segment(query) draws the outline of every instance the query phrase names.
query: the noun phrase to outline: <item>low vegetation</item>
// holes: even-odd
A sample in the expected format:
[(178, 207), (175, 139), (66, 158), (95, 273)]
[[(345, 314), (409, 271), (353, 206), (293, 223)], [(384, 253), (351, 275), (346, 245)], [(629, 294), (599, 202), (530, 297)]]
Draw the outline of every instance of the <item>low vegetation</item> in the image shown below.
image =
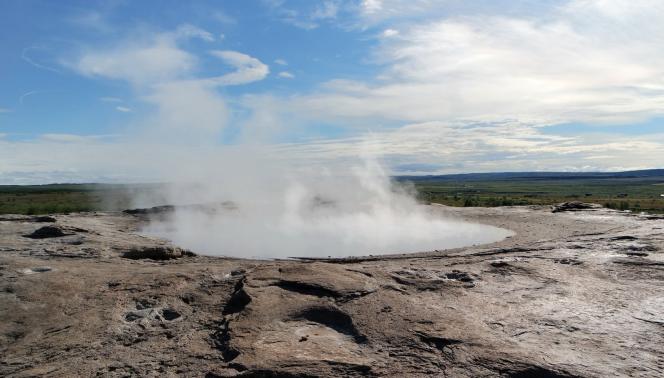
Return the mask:
[(116, 210), (128, 207), (131, 202), (127, 190), (122, 185), (70, 184), (55, 184), (53, 185), (15, 186), (0, 186), (0, 214), (42, 214), (63, 213), (87, 211)]
[(613, 209), (664, 213), (664, 199), (661, 195), (664, 191), (664, 176), (659, 177), (635, 178), (587, 178), (571, 179), (567, 178), (549, 179), (519, 178), (488, 180), (452, 180), (431, 178), (430, 180), (414, 180), (420, 201), (438, 203), (453, 206), (483, 206), (487, 207), (523, 205), (547, 205), (569, 201), (578, 201), (596, 203)]
[[(579, 201), (597, 203), (609, 208), (656, 213), (664, 213), (664, 170), (605, 174), (601, 173), (579, 174), (532, 173), (504, 174), (479, 174), (440, 176), (396, 177), (397, 181), (413, 183), (420, 201), (455, 206), (482, 206), (487, 207), (525, 205), (547, 205), (569, 201)], [(155, 191), (156, 185), (63, 184), (29, 186), (0, 186), (0, 214), (44, 214), (86, 211), (100, 211), (121, 210), (131, 207), (131, 193)]]

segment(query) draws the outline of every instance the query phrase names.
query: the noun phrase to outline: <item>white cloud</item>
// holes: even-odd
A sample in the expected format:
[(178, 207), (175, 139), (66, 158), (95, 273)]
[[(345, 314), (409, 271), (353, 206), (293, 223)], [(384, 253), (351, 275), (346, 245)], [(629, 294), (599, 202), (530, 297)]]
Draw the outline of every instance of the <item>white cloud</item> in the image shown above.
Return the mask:
[[(122, 80), (131, 84), (139, 99), (153, 105), (155, 110), (133, 128), (136, 138), (143, 141), (158, 140), (166, 144), (192, 144), (201, 146), (216, 143), (220, 132), (228, 122), (226, 102), (217, 89), (222, 86), (246, 84), (264, 79), (269, 73), (269, 67), (257, 59), (237, 51), (221, 50), (210, 51), (210, 55), (220, 59), (233, 68), (232, 72), (217, 76), (205, 77), (198, 74), (198, 63), (201, 58), (183, 49), (179, 44), (185, 38), (201, 38), (208, 40), (208, 35), (200, 29), (186, 25), (173, 32), (153, 33), (144, 33), (141, 39), (128, 38), (111, 48), (103, 48), (85, 51), (78, 60), (69, 65), (85, 76)], [(130, 107), (117, 105), (115, 110), (127, 113), (131, 111)], [(120, 102), (113, 98), (104, 98), (105, 102)]]
[(383, 159), (392, 167), (407, 165), (428, 166), (426, 170), (411, 172), (425, 174), (444, 173), (548, 170), (560, 171), (581, 170), (621, 170), (655, 168), (660, 167), (664, 157), (664, 134), (655, 134), (625, 139), (624, 135), (595, 133), (579, 136), (562, 136), (543, 133), (541, 127), (512, 121), (494, 124), (465, 122), (450, 123), (434, 122), (411, 124), (393, 131), (374, 132), (344, 139), (315, 141), (305, 143), (285, 144), (278, 147), (280, 156), (307, 164), (342, 164), (352, 161), (359, 153)]
[(43, 141), (55, 142), (70, 143), (83, 143), (97, 141), (101, 141), (110, 137), (114, 137), (114, 135), (86, 135), (86, 136), (74, 134), (56, 133), (48, 133), (40, 135), (40, 139)]
[(235, 72), (216, 77), (204, 79), (204, 82), (213, 85), (221, 85), (219, 86), (246, 84), (264, 79), (269, 73), (269, 67), (256, 58), (250, 56), (236, 51), (226, 50), (214, 50), (209, 53), (222, 60), (227, 64), (235, 68)]
[(45, 50), (45, 48), (37, 46), (30, 46), (32, 47), (27, 47), (23, 49), (21, 55), (21, 59), (33, 66), (40, 69), (50, 71), (56, 73), (62, 73), (57, 69), (48, 65), (43, 64), (37, 61), (30, 56), (30, 51), (41, 50)]
[(111, 47), (84, 50), (77, 59), (62, 62), (82, 75), (94, 77), (95, 76), (127, 81), (133, 84), (142, 86), (185, 78), (191, 75), (197, 67), (199, 58), (177, 46), (180, 41), (192, 38), (198, 38), (209, 42), (214, 41), (213, 35), (205, 30), (189, 24), (182, 24), (175, 31), (158, 33), (141, 32), (140, 37), (131, 36)]
[[(551, 170), (555, 171), (644, 169), (661, 167), (664, 156), (664, 134), (658, 133), (627, 138), (622, 135), (609, 133), (568, 136), (545, 134), (540, 127), (513, 121), (493, 124), (462, 122), (453, 123), (431, 122), (411, 124), (393, 131), (376, 132), (343, 139), (333, 139), (267, 146), (259, 152), (261, 157), (280, 166), (304, 167), (321, 166), (331, 169), (342, 168), (356, 161), (358, 155), (378, 157), (396, 169), (396, 173), (440, 173)], [(187, 126), (194, 122), (207, 122), (223, 114), (204, 114), (192, 119), (199, 108), (184, 116), (179, 112), (201, 99), (187, 96), (181, 103), (158, 101), (166, 108), (154, 122), (168, 125), (160, 128), (159, 145), (150, 145), (150, 139), (131, 140), (108, 136), (86, 136), (67, 134), (46, 134), (35, 140), (11, 141), (0, 139), (0, 184), (61, 182), (66, 181), (88, 182), (92, 181), (141, 182), (158, 180), (172, 176), (172, 167), (188, 167), (194, 171), (201, 160), (220, 162), (232, 162), (243, 156), (231, 146), (219, 147), (209, 143), (182, 143), (178, 140), (175, 148), (165, 142), (171, 134), (178, 139), (182, 134), (176, 127), (182, 127), (184, 132), (196, 132)], [(212, 112), (220, 104), (212, 102), (205, 108)], [(177, 101), (179, 96), (169, 96), (169, 101)], [(202, 99), (210, 99), (204, 92)], [(183, 88), (172, 88), (176, 93)]]
[[(423, 10), (435, 2), (413, 0), (413, 9), (405, 9), (406, 1), (364, 1), (366, 24), (375, 26), (370, 35), (388, 37), (380, 40), (372, 58), (384, 68), (373, 80), (332, 80), (311, 93), (289, 98), (273, 98), (250, 109), (247, 135), (269, 141), (274, 133), (288, 133), (312, 120), (374, 128), (375, 132), (342, 139), (330, 139), (272, 146), (276, 157), (303, 165), (343, 165), (368, 148), (375, 155), (384, 155), (388, 164), (397, 167), (427, 167), (426, 173), (520, 170), (630, 169), (658, 167), (664, 159), (664, 135), (657, 133), (637, 136), (612, 133), (565, 136), (547, 134), (546, 125), (576, 120), (588, 122), (631, 121), (661, 115), (664, 108), (664, 55), (659, 47), (664, 38), (662, 5), (641, 0), (631, 3), (615, 0), (573, 1), (539, 18), (498, 12), (476, 16), (449, 16), (408, 23), (398, 12), (426, 14)], [(267, 78), (270, 68), (257, 58), (235, 51), (211, 51), (211, 55), (230, 65), (232, 72), (215, 77), (202, 77), (198, 70), (200, 57), (184, 49), (182, 38), (206, 38), (204, 32), (178, 31), (127, 39), (115, 46), (90, 49), (70, 66), (86, 76), (116, 79), (131, 83), (139, 98), (157, 109), (138, 127), (141, 143), (155, 139), (177, 145), (178, 158), (202, 154), (194, 146), (207, 145), (206, 154), (216, 155), (218, 136), (230, 116), (224, 96), (217, 91), (219, 86), (246, 84)], [(65, 165), (77, 176), (140, 177), (151, 174), (149, 158), (133, 150), (122, 164), (110, 160), (117, 152), (139, 148), (130, 142), (105, 143), (85, 137), (50, 135), (31, 142), (1, 142), (0, 147), (0, 180), (13, 172), (57, 172)], [(390, 131), (380, 131), (386, 119), (390, 124), (407, 123)], [(277, 59), (274, 64), (287, 65), (283, 59)], [(397, 18), (399, 23), (381, 24)], [(277, 77), (289, 76), (284, 70)], [(78, 143), (75, 149), (65, 144)]]
[[(358, 155), (377, 157), (393, 168), (395, 173), (424, 174), (471, 172), (551, 170), (555, 171), (644, 169), (661, 167), (664, 156), (664, 133), (658, 133), (627, 137), (609, 131), (572, 136), (552, 135), (536, 125), (510, 121), (501, 123), (447, 122), (430, 122), (410, 124), (392, 131), (380, 131), (339, 139), (331, 139), (265, 146), (258, 154), (267, 161), (296, 169), (316, 166), (334, 170), (355, 163)], [(159, 180), (174, 175), (170, 170), (175, 166), (196, 170), (202, 160), (227, 163), (246, 155), (246, 149), (241, 153), (232, 146), (219, 146), (207, 139), (225, 122), (224, 101), (211, 95), (199, 86), (194, 86), (193, 91), (204, 91), (192, 96), (193, 90), (183, 87), (192, 83), (179, 83), (169, 91), (158, 93), (166, 98), (151, 99), (160, 109), (150, 121), (159, 134), (158, 138), (143, 138), (121, 139), (111, 136), (86, 136), (67, 134), (46, 134), (35, 140), (11, 141), (0, 139), (0, 183), (38, 183), (72, 181), (84, 182), (97, 181), (142, 182)], [(264, 124), (276, 121), (276, 128), (284, 125), (267, 113), (253, 119), (252, 123)], [(186, 138), (201, 131), (190, 126), (201, 122), (208, 128), (196, 137)], [(252, 141), (260, 140), (254, 135)]]
[(332, 19), (336, 18), (339, 11), (339, 5), (338, 1), (327, 0), (318, 5), (311, 14), (310, 17), (313, 20), (319, 20)]
[[(458, 2), (451, 0), (363, 0), (359, 5), (358, 9), (354, 13), (357, 18), (357, 22), (361, 27), (365, 28), (387, 23), (393, 22), (397, 20), (410, 20), (435, 16), (450, 12), (449, 4), (458, 6), (459, 3), (465, 4), (465, 2)], [(472, 6), (473, 2), (468, 2), (468, 6)]]
[(274, 62), (276, 64), (284, 66), (288, 65), (287, 61), (283, 59), (279, 58), (280, 59), (275, 59)]
[(197, 57), (179, 48), (176, 44), (174, 39), (167, 36), (158, 35), (148, 40), (141, 42), (128, 42), (110, 49), (102, 49), (89, 51), (83, 54), (78, 61), (73, 64), (73, 68), (85, 76), (97, 76), (128, 81), (134, 84), (141, 85), (177, 79), (191, 73), (197, 64)]
[(382, 10), (383, 8), (383, 4), (382, 0), (362, 0), (361, 7), (362, 11), (367, 14), (374, 14)]
[(237, 20), (233, 17), (229, 15), (225, 12), (221, 10), (217, 10), (212, 14), (212, 18), (221, 23), (227, 25), (233, 25), (237, 23)]
[(212, 33), (209, 32), (193, 25), (187, 24), (183, 24), (178, 27), (174, 33), (177, 38), (182, 38), (186, 39), (193, 38), (198, 38), (208, 42), (213, 42), (215, 39)]
[(278, 73), (278, 77), (282, 78), (291, 79), (295, 78), (295, 75), (287, 71), (282, 71)]
[(35, 95), (51, 93), (57, 92), (59, 91), (51, 90), (32, 90), (34, 91), (29, 91), (22, 94), (19, 98), (19, 104), (23, 105), (25, 103), (26, 99), (30, 97)]
[(315, 2), (304, 2), (302, 7), (296, 9), (288, 7), (285, 1), (264, 0), (263, 3), (269, 8), (284, 22), (299, 28), (306, 30), (312, 30), (318, 28), (322, 22), (333, 22), (337, 20), (339, 13), (343, 10), (348, 10), (349, 5), (339, 0), (326, 0)]
[(124, 102), (123, 101), (121, 98), (106, 96), (104, 97), (100, 97), (99, 100), (103, 102), (114, 103)]
[(96, 11), (87, 11), (79, 14), (69, 19), (70, 22), (81, 27), (103, 33), (108, 33), (114, 30), (114, 29), (109, 23), (106, 17), (103, 13)]
[[(548, 124), (572, 121), (597, 122), (630, 122), (664, 114), (664, 54), (659, 46), (664, 37), (664, 23), (654, 21), (664, 19), (664, 5), (650, 1), (630, 2), (629, 14), (621, 14), (620, 25), (616, 25), (613, 17), (589, 8), (589, 4), (600, 6), (608, 0), (572, 2), (586, 6), (586, 14), (578, 8), (562, 8), (540, 20), (518, 17), (494, 16), (449, 18), (402, 28), (400, 38), (386, 39), (376, 52), (376, 59), (389, 67), (373, 82), (334, 82), (317, 93), (299, 98), (294, 105), (300, 110), (316, 116), (381, 118), (419, 122), (468, 118), (489, 121), (511, 118)], [(622, 0), (613, 0), (610, 4), (628, 4)]]

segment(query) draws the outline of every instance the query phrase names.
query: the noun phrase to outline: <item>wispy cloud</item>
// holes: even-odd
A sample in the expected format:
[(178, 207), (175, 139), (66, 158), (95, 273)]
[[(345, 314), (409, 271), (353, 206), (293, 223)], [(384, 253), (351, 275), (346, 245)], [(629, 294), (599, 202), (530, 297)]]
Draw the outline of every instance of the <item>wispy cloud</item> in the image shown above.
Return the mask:
[(95, 141), (101, 141), (110, 138), (116, 137), (116, 135), (79, 135), (75, 134), (55, 133), (48, 133), (46, 134), (42, 134), (39, 138), (44, 141), (56, 142), (71, 143), (79, 143)]
[[(194, 154), (196, 145), (217, 143), (222, 129), (240, 113), (248, 119), (239, 121), (247, 135), (261, 135), (261, 141), (305, 140), (268, 146), (278, 158), (303, 164), (343, 165), (367, 149), (401, 171), (428, 173), (510, 170), (605, 170), (658, 167), (664, 159), (664, 134), (657, 132), (626, 137), (611, 131), (558, 135), (549, 126), (565, 122), (596, 124), (638, 121), (664, 115), (664, 56), (660, 47), (664, 34), (664, 5), (654, 0), (573, 0), (546, 5), (547, 12), (525, 12), (497, 9), (515, 2), (482, 2), (488, 9), (471, 10), (482, 6), (475, 2), (411, 0), (360, 0), (353, 2), (315, 2), (290, 10), (290, 2), (276, 1), (273, 16), (303, 29), (335, 24), (374, 44), (364, 62), (376, 70), (355, 80), (333, 79), (290, 96), (270, 95), (269, 84), (281, 89), (288, 81), (267, 81), (258, 89), (266, 95), (251, 93), (251, 85), (241, 97), (218, 87), (254, 83), (269, 77), (271, 67), (251, 51), (205, 50), (221, 37), (188, 23), (168, 31), (142, 26), (140, 33), (114, 34), (107, 44), (91, 44), (66, 59), (66, 68), (89, 78), (124, 82), (131, 94), (99, 98), (112, 111), (118, 111), (145, 135), (164, 135), (167, 142), (193, 141), (181, 154)], [(39, 172), (61, 172), (66, 165), (76, 177), (121, 174), (127, 177), (150, 173), (130, 162), (146, 158), (137, 152), (120, 165), (110, 159), (133, 144), (108, 138), (67, 134), (46, 134), (31, 141), (0, 141), (0, 179), (11, 171), (21, 175), (38, 166)], [(344, 139), (310, 133), (310, 124), (324, 124), (343, 131)], [(276, 78), (291, 79), (295, 76), (284, 58), (274, 59)], [(24, 61), (40, 69), (40, 48), (27, 48)], [(29, 91), (21, 96), (19, 104), (29, 103), (30, 96), (42, 91)], [(251, 46), (240, 41), (228, 41), (230, 46)], [(216, 144), (207, 153), (218, 154)], [(58, 155), (51, 164), (48, 154)], [(229, 104), (242, 108), (229, 111)], [(135, 107), (141, 101), (151, 106)], [(186, 43), (193, 38), (202, 43)]]
[(205, 41), (210, 42), (216, 41), (213, 34), (205, 30), (190, 24), (183, 24), (178, 27), (174, 33), (177, 38), (182, 38), (186, 39), (193, 38), (198, 38)]
[(108, 33), (114, 30), (112, 26), (108, 21), (105, 13), (98, 11), (86, 11), (77, 14), (69, 19), (71, 23), (80, 27), (93, 30), (99, 32), (104, 33)]
[(239, 52), (227, 50), (210, 50), (210, 55), (217, 57), (236, 69), (234, 72), (216, 77), (196, 78), (196, 73), (201, 57), (181, 48), (178, 42), (183, 39), (196, 38), (211, 42), (215, 40), (212, 34), (195, 26), (185, 24), (180, 26), (173, 32), (164, 32), (144, 35), (142, 39), (122, 41), (112, 48), (84, 51), (81, 56), (67, 63), (69, 67), (86, 76), (125, 80), (135, 85), (144, 86), (174, 82), (179, 80), (196, 81), (209, 85), (237, 85), (263, 79), (269, 72), (269, 67), (255, 58)]
[(40, 63), (35, 60), (29, 55), (31, 51), (46, 50), (44, 47), (32, 46), (31, 47), (27, 47), (23, 49), (21, 55), (21, 59), (33, 66), (40, 69), (49, 71), (60, 74), (61, 71), (53, 67)]
[(278, 73), (278, 77), (287, 79), (291, 79), (295, 78), (295, 75), (287, 71), (282, 71)]
[(338, 0), (326, 0), (319, 2), (301, 3), (309, 6), (297, 9), (287, 6), (286, 1), (279, 1), (271, 0), (269, 1), (263, 1), (282, 21), (301, 29), (308, 30), (312, 30), (318, 28), (322, 22), (331, 21), (335, 20), (343, 7), (343, 3)]
[(114, 47), (86, 51), (78, 58), (67, 64), (76, 71), (86, 76), (125, 80), (137, 85), (142, 85), (172, 80), (185, 76), (193, 71), (197, 63), (197, 58), (188, 52), (181, 49), (177, 46), (177, 34), (169, 33), (163, 33), (144, 37), (144, 40), (132, 41), (134, 40), (123, 41)]
[[(433, 122), (410, 124), (396, 130), (368, 133), (346, 138), (321, 140), (266, 146), (263, 152), (276, 161), (295, 166), (310, 166), (314, 164), (332, 168), (346, 166), (360, 154), (380, 157), (398, 173), (423, 174), (517, 170), (553, 170), (557, 171), (642, 169), (660, 167), (664, 157), (664, 134), (656, 133), (625, 139), (616, 134), (592, 134), (577, 136), (561, 136), (544, 133), (541, 127), (512, 121), (492, 124), (468, 122), (445, 123)], [(159, 179), (160, 169), (171, 164), (180, 164), (191, 156), (201, 156), (201, 145), (181, 145), (176, 153), (168, 145), (152, 146), (107, 135), (46, 134), (34, 140), (12, 141), (0, 139), (0, 183), (10, 183), (19, 178), (27, 183), (61, 182), (66, 179), (81, 181), (142, 181)], [(227, 155), (232, 148), (206, 148), (204, 156), (219, 161), (229, 160)], [(154, 153), (164, 157), (158, 163), (146, 156)]]
[(4, 108), (0, 107), (0, 113), (7, 113), (12, 112), (12, 110), (7, 108)]
[(626, 140), (615, 134), (592, 134), (570, 137), (542, 133), (541, 127), (512, 121), (499, 123), (484, 123), (462, 122), (453, 123), (433, 122), (411, 124), (395, 130), (369, 133), (347, 138), (310, 141), (279, 146), (280, 156), (301, 161), (312, 159), (323, 164), (342, 164), (351, 160), (358, 154), (363, 153), (383, 159), (392, 167), (409, 166), (419, 166), (419, 170), (409, 172), (424, 174), (518, 170), (620, 170), (654, 168), (662, 166), (660, 162), (664, 157), (664, 134), (654, 134)]
[(24, 105), (25, 101), (30, 97), (35, 95), (49, 93), (57, 92), (58, 91), (50, 90), (32, 90), (34, 91), (29, 91), (22, 94), (19, 98), (19, 104)]
[(339, 1), (333, 0), (326, 0), (316, 6), (309, 16), (313, 20), (323, 20), (332, 19), (336, 18), (338, 13), (340, 9), (340, 5)]
[(248, 55), (235, 51), (225, 50), (210, 51), (210, 54), (222, 60), (227, 64), (235, 68), (237, 71), (217, 77), (204, 79), (204, 82), (214, 85), (235, 85), (244, 84), (264, 79), (269, 73), (269, 67), (257, 59)]
[(122, 102), (124, 101), (120, 98), (114, 97), (100, 97), (99, 100), (103, 102), (113, 103), (117, 103)]
[[(664, 4), (645, 0), (638, 3), (615, 0), (610, 4), (628, 4), (629, 12), (607, 10), (600, 0), (576, 0), (540, 20), (500, 15), (476, 17), (446, 18), (424, 23), (416, 23), (404, 29), (397, 38), (386, 39), (375, 52), (376, 60), (388, 67), (373, 80), (356, 82), (334, 81), (317, 93), (301, 97), (298, 106), (320, 117), (380, 118), (416, 122), (468, 118), (491, 121), (512, 118), (549, 124), (574, 121), (589, 122), (632, 122), (664, 114), (664, 55), (658, 47), (664, 36), (664, 26), (655, 20), (664, 19)], [(613, 15), (619, 17), (620, 33), (614, 33), (616, 22)], [(603, 14), (596, 7), (606, 9)]]
[[(210, 57), (192, 53), (181, 46), (181, 42), (187, 38), (201, 38), (205, 40), (207, 35), (199, 29), (187, 26), (179, 28), (174, 32), (143, 33), (140, 39), (128, 37), (109, 48), (92, 48), (83, 51), (78, 58), (70, 60), (69, 67), (84, 76), (125, 81), (131, 85), (139, 99), (153, 105), (156, 110), (147, 115), (140, 128), (144, 136), (152, 133), (164, 142), (193, 143), (215, 140), (217, 134), (226, 124), (228, 116), (226, 101), (216, 89), (221, 86), (240, 85), (262, 80), (269, 74), (269, 67), (256, 58), (240, 52), (228, 50), (214, 50), (209, 52), (209, 56), (220, 59), (229, 66), (233, 68), (232, 72), (217, 76), (205, 76), (200, 73), (200, 61)], [(132, 109), (127, 106), (117, 106), (115, 110), (127, 113)]]
[(237, 20), (233, 17), (231, 16), (227, 13), (221, 10), (217, 10), (212, 13), (212, 18), (217, 21), (225, 25), (233, 25), (237, 23)]

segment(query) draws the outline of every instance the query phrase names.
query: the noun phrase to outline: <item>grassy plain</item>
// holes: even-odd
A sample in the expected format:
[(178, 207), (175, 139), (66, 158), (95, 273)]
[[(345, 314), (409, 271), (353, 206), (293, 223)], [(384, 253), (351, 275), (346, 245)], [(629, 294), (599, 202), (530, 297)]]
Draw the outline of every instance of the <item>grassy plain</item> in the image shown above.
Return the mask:
[(106, 210), (115, 210), (128, 207), (130, 203), (129, 193), (124, 185), (76, 184), (55, 184), (51, 185), (37, 185), (21, 186), (23, 185), (0, 186), (0, 214), (43, 214)]
[[(479, 174), (440, 176), (396, 177), (397, 181), (413, 183), (421, 201), (456, 206), (480, 206), (545, 205), (568, 201), (578, 201), (598, 203), (615, 209), (664, 213), (664, 170), (619, 173), (615, 174), (560, 174), (550, 173)], [(156, 189), (156, 185), (61, 184), (27, 186), (0, 186), (0, 214), (42, 214), (87, 211), (120, 210), (131, 207), (131, 196), (137, 193), (145, 194)]]
[(522, 178), (487, 180), (456, 180), (436, 179), (415, 181), (415, 187), (421, 200), (434, 203), (439, 203), (454, 206), (481, 206), (544, 205), (570, 201), (577, 201), (599, 203), (606, 207), (617, 209), (658, 213), (664, 213), (664, 198), (660, 195), (664, 193), (664, 176), (658, 177), (623, 178), (619, 177), (605, 178)]

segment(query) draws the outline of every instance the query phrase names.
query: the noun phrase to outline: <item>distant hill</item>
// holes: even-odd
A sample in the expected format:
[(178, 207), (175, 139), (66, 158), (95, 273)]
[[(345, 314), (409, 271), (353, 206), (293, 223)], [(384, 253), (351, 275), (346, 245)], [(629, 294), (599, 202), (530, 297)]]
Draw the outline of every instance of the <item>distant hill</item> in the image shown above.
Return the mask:
[(425, 182), (460, 181), (501, 181), (524, 180), (569, 180), (592, 179), (633, 179), (664, 178), (664, 169), (651, 169), (647, 170), (642, 170), (618, 172), (515, 172), (481, 173), (456, 174), (440, 175), (410, 176), (395, 176), (395, 179), (402, 181)]

